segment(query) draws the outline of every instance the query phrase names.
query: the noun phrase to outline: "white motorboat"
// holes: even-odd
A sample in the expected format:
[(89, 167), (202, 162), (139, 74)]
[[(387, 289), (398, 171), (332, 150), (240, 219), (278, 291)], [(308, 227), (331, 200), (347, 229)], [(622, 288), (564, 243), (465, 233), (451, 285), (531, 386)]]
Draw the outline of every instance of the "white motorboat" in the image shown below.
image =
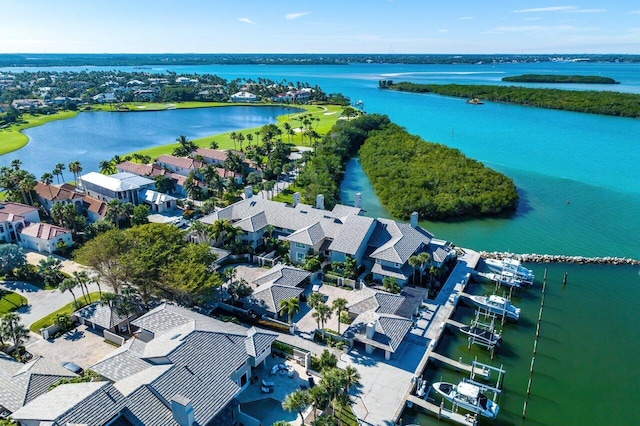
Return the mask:
[(418, 386), (417, 385), (416, 395), (421, 398), (424, 398), (426, 394), (427, 388), (428, 383), (427, 380), (421, 379), (419, 379)]
[(484, 296), (476, 295), (472, 295), (467, 298), (473, 303), (479, 307), (487, 310), (492, 313), (499, 315), (506, 315), (508, 319), (518, 320), (520, 315), (521, 309), (511, 304), (509, 300), (503, 297), (496, 295)]
[(461, 332), (468, 335), (470, 339), (472, 338), (481, 343), (487, 346), (491, 347), (500, 345), (502, 341), (501, 335), (477, 324), (473, 325), (469, 326), (465, 326), (458, 328)]
[(456, 385), (451, 383), (441, 382), (437, 382), (432, 385), (436, 392), (445, 399), (468, 411), (490, 418), (496, 418), (500, 407), (482, 393), (480, 387), (468, 382), (462, 381)]
[(503, 271), (500, 273), (495, 273), (491, 272), (482, 274), (481, 275), (485, 277), (489, 280), (500, 284), (509, 287), (520, 288), (523, 283), (523, 281), (512, 273), (507, 271)]
[(533, 284), (535, 278), (532, 270), (525, 268), (518, 259), (507, 258), (505, 259), (485, 259), (484, 262), (491, 270), (498, 272), (506, 271), (512, 273), (517, 278), (530, 285)]

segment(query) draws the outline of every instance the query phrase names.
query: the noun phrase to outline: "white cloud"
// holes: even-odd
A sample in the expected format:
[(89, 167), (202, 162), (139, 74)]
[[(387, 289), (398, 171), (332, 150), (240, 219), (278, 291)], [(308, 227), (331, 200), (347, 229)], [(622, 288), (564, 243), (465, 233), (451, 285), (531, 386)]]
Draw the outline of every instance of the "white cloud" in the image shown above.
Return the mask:
[(527, 21), (536, 21), (542, 19), (539, 17), (527, 17), (529, 18), (525, 18), (522, 20)]
[(549, 6), (551, 7), (532, 8), (528, 9), (524, 9), (514, 10), (514, 13), (529, 13), (546, 12), (563, 11), (567, 11), (576, 9), (576, 7), (574, 6)]
[(606, 12), (606, 9), (577, 9), (570, 12), (579, 13), (599, 13)]
[(632, 13), (630, 14), (638, 15), (636, 14), (640, 14), (640, 10), (634, 10), (630, 12)]
[(448, 33), (449, 31), (450, 30), (446, 29), (441, 28), (441, 29), (436, 30), (440, 33)]
[(564, 25), (559, 25), (557, 26), (500, 26), (492, 29), (490, 33), (521, 32), (540, 32), (563, 31), (575, 31), (580, 29), (574, 26)]
[(464, 16), (462, 17), (458, 18), (461, 20), (470, 20), (475, 19), (471, 16)]
[(290, 13), (285, 15), (285, 19), (288, 20), (294, 20), (304, 16), (309, 15), (312, 13), (310, 12), (300, 12), (296, 13)]
[(242, 18), (238, 18), (238, 21), (249, 24), (255, 24), (255, 21), (254, 23), (251, 19), (247, 18), (244, 18), (244, 17)]

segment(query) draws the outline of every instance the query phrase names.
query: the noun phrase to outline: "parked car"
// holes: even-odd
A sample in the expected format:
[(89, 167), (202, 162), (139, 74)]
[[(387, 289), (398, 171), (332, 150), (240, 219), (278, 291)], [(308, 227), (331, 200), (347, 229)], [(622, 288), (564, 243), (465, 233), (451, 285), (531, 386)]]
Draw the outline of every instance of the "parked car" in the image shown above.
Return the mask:
[(83, 368), (72, 362), (65, 362), (61, 363), (61, 366), (74, 373), (80, 375), (84, 372)]

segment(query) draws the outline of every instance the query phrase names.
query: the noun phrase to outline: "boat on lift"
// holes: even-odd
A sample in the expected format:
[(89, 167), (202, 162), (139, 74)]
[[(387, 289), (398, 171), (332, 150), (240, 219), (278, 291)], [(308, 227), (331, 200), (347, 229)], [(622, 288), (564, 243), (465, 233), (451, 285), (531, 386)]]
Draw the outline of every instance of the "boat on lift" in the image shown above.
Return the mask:
[(499, 273), (504, 271), (510, 273), (518, 279), (519, 279), (526, 284), (532, 285), (534, 281), (534, 276), (533, 271), (524, 267), (519, 260), (511, 258), (506, 258), (504, 259), (484, 259), (484, 263), (492, 270)]
[(506, 315), (507, 318), (518, 321), (520, 315), (521, 309), (511, 304), (509, 300), (504, 297), (496, 295), (485, 296), (477, 295), (469, 295), (467, 298), (475, 305), (497, 315)]
[(476, 385), (463, 380), (456, 385), (451, 383), (443, 382), (437, 382), (432, 385), (435, 391), (445, 399), (451, 402), (459, 407), (471, 412), (476, 413), (489, 418), (496, 418), (499, 411), (499, 406), (494, 402), (483, 394), (480, 387)]

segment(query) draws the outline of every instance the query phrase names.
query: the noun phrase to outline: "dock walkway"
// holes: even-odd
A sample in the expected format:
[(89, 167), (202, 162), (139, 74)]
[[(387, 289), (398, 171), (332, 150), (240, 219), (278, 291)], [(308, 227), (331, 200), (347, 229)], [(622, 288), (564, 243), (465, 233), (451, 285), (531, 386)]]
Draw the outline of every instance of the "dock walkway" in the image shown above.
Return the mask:
[(473, 426), (477, 423), (473, 421), (473, 417), (471, 416), (460, 414), (443, 408), (439, 406), (417, 397), (413, 395), (409, 395), (406, 401), (412, 403), (442, 418), (445, 418), (459, 424)]

